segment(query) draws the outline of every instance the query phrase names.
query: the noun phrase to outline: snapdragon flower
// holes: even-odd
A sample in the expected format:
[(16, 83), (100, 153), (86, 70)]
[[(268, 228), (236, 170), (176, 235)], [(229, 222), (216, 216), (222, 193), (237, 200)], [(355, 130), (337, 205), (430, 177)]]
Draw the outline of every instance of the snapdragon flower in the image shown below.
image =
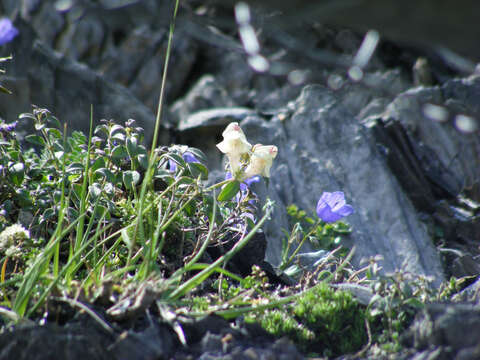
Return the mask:
[(273, 145), (267, 145), (257, 144), (253, 147), (250, 162), (245, 170), (244, 178), (249, 178), (255, 175), (260, 175), (266, 177), (270, 177), (270, 170), (274, 159), (277, 155), (278, 151), (277, 147)]
[(223, 141), (216, 145), (221, 152), (227, 155), (230, 165), (230, 169), (234, 177), (237, 177), (237, 175), (241, 169), (241, 161), (242, 155), (248, 153), (252, 146), (247, 140), (245, 135), (240, 127), (237, 122), (231, 122), (227, 127), (222, 133)]
[(0, 45), (6, 44), (7, 43), (13, 40), (19, 33), (19, 32), (13, 25), (10, 19), (6, 18), (2, 18), (1, 20), (0, 18)]
[(324, 192), (320, 198), (317, 204), (316, 211), (319, 218), (325, 222), (329, 223), (338, 221), (344, 217), (350, 215), (355, 211), (351, 205), (346, 204), (344, 193), (340, 191), (329, 193), (331, 192)]

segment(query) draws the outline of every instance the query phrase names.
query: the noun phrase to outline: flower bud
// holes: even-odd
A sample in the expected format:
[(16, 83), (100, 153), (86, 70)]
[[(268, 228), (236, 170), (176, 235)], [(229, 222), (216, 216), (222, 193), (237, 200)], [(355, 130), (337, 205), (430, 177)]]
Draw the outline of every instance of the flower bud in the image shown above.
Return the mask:
[(222, 134), (224, 140), (216, 145), (220, 151), (226, 154), (229, 159), (231, 170), (233, 174), (237, 173), (241, 166), (241, 156), (246, 153), (248, 153), (252, 146), (246, 139), (245, 135), (240, 127), (237, 122), (231, 122), (227, 127)]

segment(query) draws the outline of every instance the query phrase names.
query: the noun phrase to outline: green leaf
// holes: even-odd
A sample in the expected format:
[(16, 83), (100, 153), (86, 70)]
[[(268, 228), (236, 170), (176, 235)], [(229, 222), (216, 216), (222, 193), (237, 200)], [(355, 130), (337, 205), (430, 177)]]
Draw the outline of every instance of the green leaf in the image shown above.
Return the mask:
[(45, 146), (45, 141), (43, 138), (38, 135), (27, 135), (26, 137), (25, 135), (25, 140), (30, 143), (35, 144), (33, 145)]
[(105, 167), (105, 161), (103, 157), (100, 157), (96, 159), (94, 163), (90, 165), (90, 171), (94, 172), (97, 171), (97, 170)]
[(93, 213), (92, 215), (96, 218), (100, 218), (106, 212), (108, 212), (106, 207), (100, 204), (97, 204), (93, 210), (92, 208)]
[(114, 183), (115, 181), (115, 177), (112, 171), (106, 168), (100, 168), (94, 172), (96, 176), (97, 175), (101, 175), (100, 176), (105, 178), (108, 182)]
[(130, 137), (126, 139), (126, 145), (129, 153), (132, 157), (138, 153), (138, 144), (137, 139), (133, 137)]
[(36, 120), (36, 118), (33, 114), (29, 113), (23, 113), (18, 116), (19, 119), (27, 119)]
[(231, 199), (239, 192), (240, 188), (240, 183), (236, 180), (232, 180), (223, 187), (219, 195), (218, 196), (218, 201), (226, 201)]
[(39, 131), (46, 127), (46, 124), (42, 122), (35, 122), (34, 126), (35, 128), (35, 130)]
[(423, 303), (418, 299), (414, 297), (413, 297), (404, 301), (404, 304), (407, 305), (411, 306), (415, 308), (420, 309), (426, 306), (425, 305), (424, 303)]
[(79, 213), (78, 212), (75, 208), (71, 207), (68, 207), (67, 210), (68, 217), (71, 219), (75, 219), (79, 217)]
[(112, 158), (123, 158), (128, 156), (125, 146), (121, 145), (117, 145), (119, 146), (114, 147), (112, 151)]
[(109, 132), (108, 130), (108, 126), (104, 124), (100, 124), (102, 125), (99, 125), (95, 128), (94, 133), (96, 135), (98, 135), (102, 133), (107, 136), (108, 136)]
[(78, 200), (80, 200), (82, 192), (82, 186), (83, 185), (74, 183), (73, 185), (72, 183), (72, 188), (73, 192)]
[(142, 168), (146, 170), (148, 167), (148, 162), (149, 160), (147, 155), (145, 154), (139, 154), (137, 158), (139, 163)]
[(201, 162), (205, 163), (207, 160), (207, 159), (204, 153), (200, 150), (196, 148), (190, 147), (188, 148), (188, 152), (192, 153), (195, 157), (197, 159)]
[(47, 133), (57, 139), (61, 139), (62, 138), (62, 134), (61, 133), (58, 129), (54, 128), (47, 128), (46, 131)]
[(89, 187), (89, 191), (91, 195), (94, 200), (98, 198), (102, 193), (102, 189), (100, 185), (101, 184), (95, 183), (90, 186)]
[(52, 208), (47, 208), (40, 217), (39, 222), (41, 223), (45, 221), (53, 218), (56, 214), (55, 210)]
[(1, 85), (0, 86), (0, 92), (8, 94), (12, 94), (12, 92), (6, 88)]
[(62, 160), (64, 153), (64, 151), (56, 151), (54, 154), (55, 158), (59, 159), (57, 160)]
[(47, 120), (49, 124), (59, 129), (61, 128), (61, 125), (59, 121), (56, 117), (52, 116), (48, 116)]
[(131, 238), (128, 233), (126, 228), (123, 228), (121, 231), (121, 238), (123, 242), (124, 242), (127, 247), (127, 248), (131, 249), (132, 248), (134, 244)]
[(137, 183), (139, 182), (140, 178), (140, 174), (136, 171), (132, 171), (128, 170), (123, 172), (123, 182), (125, 185), (127, 189), (132, 190)]
[(84, 165), (78, 162), (75, 162), (70, 164), (66, 167), (66, 172), (70, 174), (73, 173), (82, 173), (84, 169)]
[(249, 217), (247, 217), (245, 218), (248, 226), (248, 229), (251, 230), (255, 225), (254, 221)]
[(204, 180), (208, 179), (208, 171), (207, 167), (200, 163), (187, 163), (187, 167), (189, 170), (193, 178), (197, 178), (200, 174), (201, 175), (201, 179), (205, 179)]
[(168, 153), (170, 154), (167, 154), (167, 157), (174, 161), (177, 165), (178, 166), (185, 167), (185, 163), (184, 159), (180, 155), (172, 153)]
[(12, 165), (11, 165), (9, 169), (10, 174), (10, 178), (13, 183), (18, 186), (22, 183), (24, 178), (25, 172), (25, 165), (22, 163), (16, 163)]
[(24, 188), (19, 188), (21, 189), (17, 189), (16, 193), (17, 197), (17, 200), (19, 204), (22, 208), (26, 208), (32, 206), (33, 202), (30, 195), (30, 191)]
[(195, 212), (196, 208), (192, 203), (188, 203), (185, 207), (184, 209), (187, 215), (189, 216), (193, 216)]
[(125, 134), (121, 133), (122, 132), (118, 132), (114, 134), (111, 138), (113, 140), (115, 140), (121, 143), (123, 143), (125, 140)]
[(124, 133), (125, 131), (124, 127), (118, 124), (115, 124), (111, 127), (110, 132), (110, 136), (113, 136), (115, 133), (122, 132)]
[(158, 179), (163, 181), (164, 182), (169, 185), (173, 183), (174, 182), (174, 178), (172, 173), (164, 169), (158, 168), (156, 168), (155, 171), (154, 175), (154, 179)]

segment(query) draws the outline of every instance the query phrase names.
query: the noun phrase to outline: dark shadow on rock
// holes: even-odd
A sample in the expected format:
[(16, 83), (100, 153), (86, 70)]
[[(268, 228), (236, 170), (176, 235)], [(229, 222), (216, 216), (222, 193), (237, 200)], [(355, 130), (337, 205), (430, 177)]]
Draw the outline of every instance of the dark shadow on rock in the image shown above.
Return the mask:
[[(6, 70), (8, 75), (2, 83), (13, 91), (13, 95), (0, 94), (0, 115), (8, 121), (13, 121), (22, 112), (31, 112), (31, 104), (50, 110), (61, 122), (66, 121), (69, 130), (80, 130), (88, 134), (90, 121), (90, 110), (93, 105), (93, 119), (96, 126), (101, 118), (114, 119), (121, 124), (131, 118), (135, 119), (140, 127), (144, 128), (148, 144), (153, 134), (155, 119), (154, 113), (138, 100), (129, 90), (122, 86), (107, 80), (100, 74), (94, 71), (87, 66), (70, 59), (54, 51), (41, 42), (35, 40), (36, 35), (29, 25), (19, 19), (16, 23), (21, 34), (10, 44), (1, 50), (1, 54), (10, 53), (16, 54), (13, 60), (7, 63)], [(160, 135), (160, 143), (169, 143), (170, 135), (166, 129), (162, 127)], [(20, 123), (18, 127), (20, 134), (25, 133), (33, 128), (33, 124), (27, 123)]]

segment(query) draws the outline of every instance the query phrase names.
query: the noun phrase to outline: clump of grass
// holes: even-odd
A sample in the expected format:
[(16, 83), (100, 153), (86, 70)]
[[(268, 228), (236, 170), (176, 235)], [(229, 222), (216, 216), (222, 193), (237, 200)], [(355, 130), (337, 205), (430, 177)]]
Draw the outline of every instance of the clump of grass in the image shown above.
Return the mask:
[[(34, 241), (30, 245), (38, 250), (32, 252), (24, 245), (23, 267), (5, 265), (13, 255), (0, 250), (4, 267), (1, 289), (4, 294), (5, 303), (21, 316), (33, 314), (54, 287), (62, 286), (68, 288), (73, 280), (80, 281), (86, 290), (92, 286), (99, 286), (107, 278), (120, 280), (128, 278), (142, 281), (154, 275), (168, 278), (173, 289), (166, 297), (178, 298), (192, 289), (232, 257), (252, 236), (267, 217), (250, 227), (250, 234), (245, 234), (248, 224), (240, 216), (242, 207), (235, 201), (226, 200), (220, 203), (222, 210), (218, 212), (214, 185), (207, 190), (202, 182), (208, 175), (208, 170), (202, 163), (206, 157), (198, 149), (177, 146), (157, 148), (150, 163), (147, 150), (142, 144), (142, 131), (131, 119), (123, 126), (110, 121), (104, 121), (92, 131), (88, 138), (82, 133), (74, 132), (68, 137), (60, 128), (58, 120), (46, 109), (34, 108), (32, 113), (20, 115), (21, 119), (34, 121), (37, 132), (25, 138), (37, 148), (25, 151), (12, 130), (1, 134), (0, 149), (2, 153), (0, 186), (2, 190), (0, 210), (4, 215), (2, 229), (23, 219)], [(239, 241), (234, 251), (228, 253), (200, 272), (194, 280), (186, 282), (184, 276), (201, 258), (208, 244), (231, 236), (232, 232), (237, 232)], [(187, 162), (182, 156), (186, 152), (193, 155), (197, 162)]]
[[(217, 205), (215, 190), (223, 183), (206, 188), (202, 182), (208, 175), (208, 170), (203, 164), (206, 157), (197, 149), (176, 146), (156, 148), (169, 58), (178, 4), (177, 0), (173, 14), (161, 87), (152, 148), (149, 153), (143, 144), (143, 131), (130, 119), (124, 125), (104, 120), (94, 129), (92, 116), (89, 135), (74, 131), (69, 137), (66, 130), (48, 110), (35, 107), (31, 113), (20, 114), (18, 121), (33, 121), (36, 132), (25, 137), (31, 148), (19, 142), (15, 134), (15, 124), (2, 124), (0, 135), (0, 216), (0, 231), (20, 221), (30, 232), (33, 245), (29, 248), (23, 246), (19, 261), (11, 262), (12, 254), (5, 251), (1, 252), (2, 278), (0, 289), (4, 306), (12, 310), (18, 318), (39, 316), (39, 310), (52, 292), (70, 294), (73, 288), (80, 288), (84, 294), (92, 294), (106, 282), (125, 284), (156, 278), (162, 281), (162, 292), (158, 297), (170, 302), (182, 297), (216, 272), (222, 272), (226, 262), (248, 242), (272, 212), (272, 205), (266, 205), (265, 216), (253, 224), (241, 218), (242, 205), (230, 200), (235, 194), (224, 194)], [(208, 245), (232, 236), (232, 232), (237, 233), (235, 247), (208, 265), (199, 264)], [(185, 160), (186, 153), (195, 158), (194, 162)], [(193, 270), (199, 272), (193, 276), (188, 275)]]

